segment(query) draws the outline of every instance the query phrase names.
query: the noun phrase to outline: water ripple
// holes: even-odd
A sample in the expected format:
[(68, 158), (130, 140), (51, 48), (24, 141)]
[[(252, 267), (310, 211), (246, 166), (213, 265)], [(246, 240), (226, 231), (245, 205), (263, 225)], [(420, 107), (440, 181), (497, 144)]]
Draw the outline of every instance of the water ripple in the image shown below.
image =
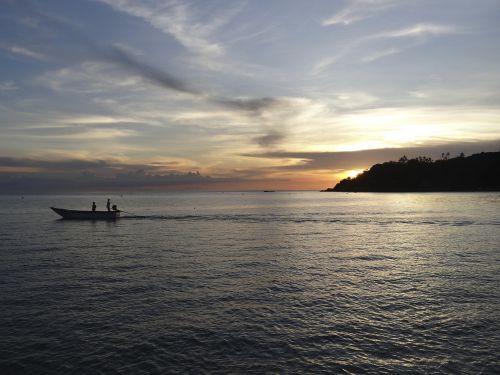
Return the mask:
[(204, 373), (405, 374), (498, 374), (500, 359), (500, 274), (498, 202), (489, 195), (465, 196), (460, 194), (372, 195), (328, 195), (308, 193), (272, 194), (272, 205), (258, 194), (206, 194), (198, 195), (133, 196), (130, 212), (149, 212), (153, 214), (124, 218), (113, 223), (58, 221), (47, 208), (51, 204), (66, 206), (89, 197), (39, 197), (36, 201), (40, 206), (15, 208), (6, 197), (0, 202), (9, 214), (0, 218), (0, 374), (148, 374), (155, 373), (194, 374)]

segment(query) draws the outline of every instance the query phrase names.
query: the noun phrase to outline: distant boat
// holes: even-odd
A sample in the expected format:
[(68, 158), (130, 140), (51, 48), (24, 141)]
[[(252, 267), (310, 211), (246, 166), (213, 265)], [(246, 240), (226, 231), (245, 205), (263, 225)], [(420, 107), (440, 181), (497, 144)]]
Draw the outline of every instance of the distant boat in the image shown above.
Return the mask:
[(60, 208), (50, 207), (53, 211), (59, 215), (64, 219), (83, 220), (115, 220), (120, 217), (120, 210), (110, 211), (92, 211), (72, 210), (64, 209)]
[(262, 192), (268, 192), (266, 193), (273, 192), (277, 192), (274, 190), (265, 190)]

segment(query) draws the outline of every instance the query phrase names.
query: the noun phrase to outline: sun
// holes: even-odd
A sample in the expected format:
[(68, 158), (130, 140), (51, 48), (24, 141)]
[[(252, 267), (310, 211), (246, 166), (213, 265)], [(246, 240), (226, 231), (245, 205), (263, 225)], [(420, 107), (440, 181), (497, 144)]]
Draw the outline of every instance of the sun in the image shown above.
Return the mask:
[(355, 178), (356, 177), (364, 171), (360, 169), (354, 169), (352, 170), (348, 170), (343, 172), (343, 174), (347, 179), (347, 177), (351, 178)]

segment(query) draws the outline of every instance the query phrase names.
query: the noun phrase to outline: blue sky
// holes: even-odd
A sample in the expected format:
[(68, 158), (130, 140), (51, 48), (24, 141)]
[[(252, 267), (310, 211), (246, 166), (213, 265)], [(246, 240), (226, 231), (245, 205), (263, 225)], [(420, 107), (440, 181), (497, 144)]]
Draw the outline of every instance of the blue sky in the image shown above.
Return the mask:
[(323, 188), (371, 164), (406, 154), (438, 156), (444, 151), (470, 152), (500, 149), (500, 47), (500, 2), (491, 0), (456, 0), (426, 1), (377, 0), (167, 1), (154, 0), (0, 1), (0, 171), (3, 175), (77, 178), (82, 172), (107, 179), (129, 174), (145, 179), (140, 170), (160, 187), (179, 186), (179, 176), (186, 175), (189, 183), (181, 188), (195, 187), (199, 175), (199, 188), (234, 189), (257, 188)]

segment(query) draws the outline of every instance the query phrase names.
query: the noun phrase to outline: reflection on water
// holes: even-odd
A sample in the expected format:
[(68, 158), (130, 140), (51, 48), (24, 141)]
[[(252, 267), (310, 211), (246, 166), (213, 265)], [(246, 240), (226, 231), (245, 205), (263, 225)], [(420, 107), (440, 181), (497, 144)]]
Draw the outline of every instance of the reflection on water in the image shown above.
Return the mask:
[(199, 193), (114, 196), (112, 202), (135, 215), (114, 222), (60, 221), (47, 207), (86, 208), (89, 202), (107, 197), (87, 196), (0, 197), (3, 214), (0, 219), (0, 328), (0, 373), (139, 373), (170, 372), (189, 373), (212, 372), (260, 373), (265, 372), (340, 373), (496, 373), (500, 359), (496, 349), (500, 346), (500, 230), (500, 194), (356, 194), (299, 192), (293, 193)]

